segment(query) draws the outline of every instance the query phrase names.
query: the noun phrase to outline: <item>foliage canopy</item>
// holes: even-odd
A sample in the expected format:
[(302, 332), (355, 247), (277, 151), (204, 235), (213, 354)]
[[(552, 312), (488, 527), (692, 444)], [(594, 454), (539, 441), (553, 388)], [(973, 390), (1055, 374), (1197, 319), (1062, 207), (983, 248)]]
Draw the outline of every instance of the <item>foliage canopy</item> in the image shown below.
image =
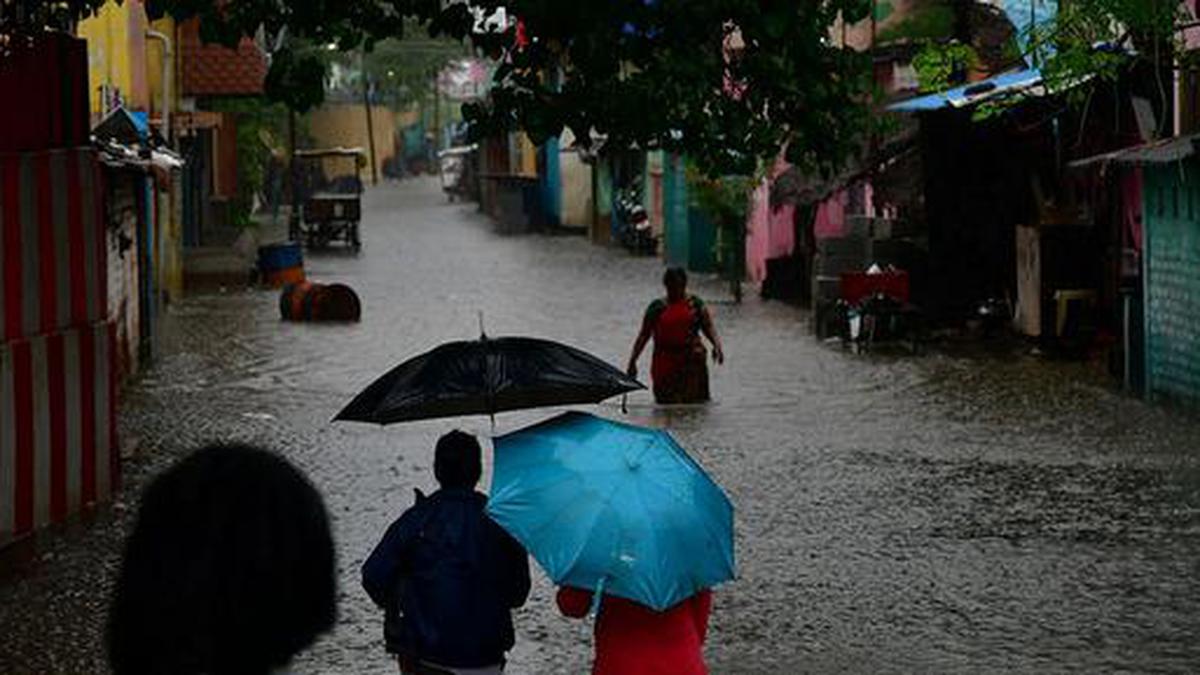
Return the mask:
[[(480, 0), (470, 4), (486, 17), (502, 5), (530, 39), (523, 48), (514, 48), (519, 27), (513, 21), (501, 31), (474, 31), (478, 18), (467, 4), (425, 0), (243, 0), (223, 4), (207, 0), (148, 0), (152, 12), (168, 12), (178, 18), (200, 16), (205, 39), (231, 44), (262, 29), (267, 36), (287, 35), (348, 50), (373, 48), (382, 39), (404, 37), (418, 21), (431, 35), (465, 41), (501, 62), (489, 101), (464, 110), (478, 133), (521, 127), (537, 141), (569, 128), (585, 143), (598, 134), (617, 146), (658, 147), (687, 151), (708, 173), (751, 173), (759, 159), (773, 156), (786, 144), (794, 161), (816, 169), (830, 169), (855, 150), (868, 118), (863, 104), (870, 89), (867, 57), (831, 44), (828, 29), (841, 14), (853, 22), (869, 16), (870, 0), (831, 0), (799, 3), (792, 0), (613, 0), (569, 3), (540, 0)], [(313, 86), (304, 75), (314, 69), (286, 55), (273, 60), (271, 82), (287, 82), (290, 89)], [(297, 94), (297, 104), (311, 99)]]
[[(430, 0), (146, 0), (152, 16), (166, 12), (180, 19), (199, 15), (204, 39), (232, 45), (244, 36), (258, 35), (276, 47), (268, 80), (268, 95), (302, 111), (320, 101), (325, 62), (318, 53), (295, 46), (305, 44), (371, 52), (381, 40), (406, 37), (419, 26), (433, 37), (458, 41), (500, 61), (490, 99), (464, 110), (478, 134), (520, 127), (538, 141), (570, 128), (582, 143), (600, 135), (618, 147), (659, 147), (687, 152), (708, 175), (745, 174), (786, 146), (790, 160), (806, 169), (829, 171), (861, 147), (862, 134), (869, 129), (870, 67), (868, 56), (837, 46), (828, 36), (839, 16), (852, 23), (869, 17), (872, 0), (606, 0), (602, 2), (567, 2), (544, 0), (476, 0), (471, 3)], [(1179, 34), (1180, 4), (1173, 0), (1074, 0), (1063, 3), (1055, 21), (1027, 30), (1025, 43), (1050, 82), (1078, 82), (1086, 76), (1117, 77), (1136, 59), (1169, 63)], [(926, 53), (931, 72), (956, 71), (973, 57), (951, 44), (949, 54)], [(23, 6), (53, 5), (61, 12), (77, 15), (93, 12), (102, 0), (68, 0), (58, 3), (13, 0)], [(522, 21), (495, 31), (478, 31), (478, 19), (501, 7)], [(426, 66), (400, 57), (410, 89)], [(367, 69), (400, 72), (372, 56)], [(518, 31), (529, 38), (515, 49)], [(943, 11), (933, 23), (946, 24)], [(971, 0), (948, 0), (955, 7)]]

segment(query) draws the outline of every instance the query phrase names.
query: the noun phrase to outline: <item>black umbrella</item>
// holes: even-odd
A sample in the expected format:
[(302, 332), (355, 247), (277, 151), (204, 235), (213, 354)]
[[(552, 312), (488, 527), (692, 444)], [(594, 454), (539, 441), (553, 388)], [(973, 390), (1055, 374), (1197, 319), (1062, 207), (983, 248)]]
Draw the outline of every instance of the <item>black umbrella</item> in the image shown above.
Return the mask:
[(484, 338), (479, 340), (447, 343), (401, 364), (372, 383), (360, 393), (336, 416), (335, 420), (361, 421), (382, 424), (476, 414), (493, 415), (498, 412), (530, 408), (599, 402), (614, 396), (646, 387), (595, 356), (553, 341), (522, 337)]

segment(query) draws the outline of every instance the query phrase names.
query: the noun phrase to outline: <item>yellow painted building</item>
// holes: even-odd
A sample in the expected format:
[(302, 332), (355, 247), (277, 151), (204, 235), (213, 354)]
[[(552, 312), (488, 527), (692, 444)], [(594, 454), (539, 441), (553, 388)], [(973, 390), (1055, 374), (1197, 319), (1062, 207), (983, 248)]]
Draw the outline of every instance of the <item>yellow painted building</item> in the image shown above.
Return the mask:
[(583, 161), (579, 152), (574, 148), (575, 142), (574, 134), (569, 130), (564, 130), (559, 142), (560, 168), (560, 178), (562, 194), (560, 219), (563, 225), (574, 227), (591, 227), (594, 215), (593, 165)]
[[(148, 113), (152, 124), (162, 130), (164, 100), (164, 75), (167, 97), (165, 103), (171, 117), (180, 110), (180, 66), (181, 62), (175, 22), (168, 17), (150, 23), (149, 30), (166, 38), (168, 42), (155, 38), (145, 40), (145, 69), (149, 95)], [(156, 270), (160, 286), (172, 301), (180, 299), (183, 294), (183, 226), (181, 176), (176, 172), (168, 186), (160, 184), (158, 240), (160, 244), (160, 260)]]
[[(153, 125), (161, 130), (163, 107), (164, 65), (169, 97), (167, 105), (172, 113), (179, 109), (179, 85), (180, 63), (174, 22), (169, 19), (149, 22), (142, 0), (125, 0), (119, 3), (109, 0), (94, 16), (78, 23), (77, 35), (87, 41), (88, 49), (91, 113), (93, 126), (119, 104), (128, 110), (147, 113)], [(154, 194), (156, 219), (153, 239), (157, 245), (155, 268), (156, 286), (171, 300), (182, 298), (183, 276), (181, 189), (178, 176), (160, 176)], [(166, 45), (163, 40), (150, 37), (151, 31), (164, 36), (170, 44), (170, 61), (164, 64)]]
[(537, 148), (525, 133), (520, 132), (510, 136), (511, 154), (515, 159), (513, 170), (516, 174), (532, 178), (537, 177)]
[[(310, 132), (316, 148), (355, 147), (368, 148), (368, 130), (365, 108), (359, 104), (330, 103), (310, 112), (309, 122)], [(395, 155), (396, 143), (396, 114), (387, 106), (373, 105), (371, 109), (371, 126), (374, 137), (375, 153), (378, 175), (382, 177), (384, 163)], [(371, 181), (369, 170), (364, 173), (364, 181)]]
[(88, 48), (91, 109), (94, 123), (114, 107), (114, 103), (122, 103), (128, 110), (149, 111), (150, 94), (147, 73), (146, 31), (149, 26), (142, 0), (126, 0), (119, 4), (110, 0), (94, 16), (78, 23), (77, 36), (87, 40)]

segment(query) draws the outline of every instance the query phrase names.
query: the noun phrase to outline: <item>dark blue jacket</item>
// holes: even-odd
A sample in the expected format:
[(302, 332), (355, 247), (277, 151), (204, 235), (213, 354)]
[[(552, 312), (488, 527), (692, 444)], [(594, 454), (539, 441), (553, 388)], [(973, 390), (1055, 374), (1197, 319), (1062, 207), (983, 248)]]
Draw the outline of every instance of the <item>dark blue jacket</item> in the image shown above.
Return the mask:
[(418, 494), (417, 503), (395, 521), (362, 567), (363, 586), (374, 602), (386, 611), (385, 632), (388, 650), (450, 667), (463, 668), (482, 667), (503, 662), (505, 653), (515, 644), (511, 610), (524, 604), (530, 589), (528, 558), (522, 546), (485, 514), (486, 496), (467, 489), (443, 489), (426, 498)]

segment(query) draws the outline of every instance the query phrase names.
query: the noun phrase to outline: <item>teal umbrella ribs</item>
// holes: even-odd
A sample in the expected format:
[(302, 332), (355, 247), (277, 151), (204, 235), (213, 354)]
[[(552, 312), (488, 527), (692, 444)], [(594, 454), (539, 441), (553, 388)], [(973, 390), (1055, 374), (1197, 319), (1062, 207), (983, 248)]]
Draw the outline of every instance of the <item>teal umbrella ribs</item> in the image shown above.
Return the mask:
[(495, 456), (489, 514), (526, 547), (556, 584), (603, 592), (629, 599), (661, 612), (700, 591), (734, 578), (733, 507), (723, 491), (667, 432), (611, 421), (584, 413), (570, 412), (495, 439)]

